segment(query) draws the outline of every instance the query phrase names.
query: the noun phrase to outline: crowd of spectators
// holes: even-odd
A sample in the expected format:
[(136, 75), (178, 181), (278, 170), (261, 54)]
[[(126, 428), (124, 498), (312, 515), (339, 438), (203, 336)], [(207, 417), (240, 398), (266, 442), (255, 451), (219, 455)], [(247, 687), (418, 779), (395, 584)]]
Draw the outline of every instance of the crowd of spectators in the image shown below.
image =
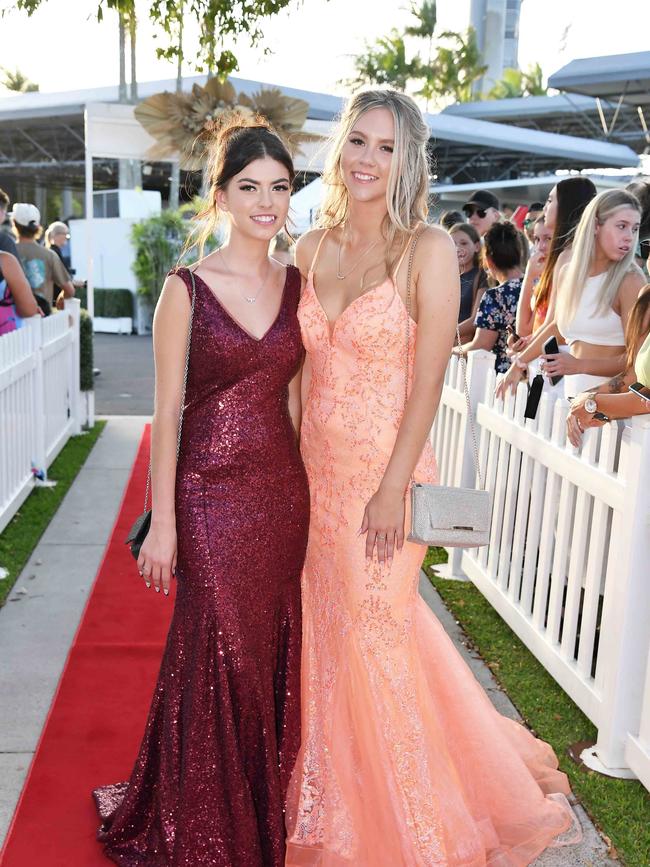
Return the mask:
[[(44, 233), (39, 208), (29, 203), (15, 203), (13, 209), (9, 212), (10, 199), (6, 192), (0, 188), (0, 335), (13, 331), (20, 327), (23, 319), (38, 314), (47, 316), (51, 314), (53, 307), (62, 308), (65, 299), (74, 296), (75, 288), (61, 249), (69, 237), (67, 225), (58, 221), (50, 225)], [(40, 243), (45, 233), (46, 244)]]
[(540, 390), (560, 387), (573, 404), (568, 421), (569, 438), (577, 445), (584, 429), (617, 418), (650, 412), (650, 401), (639, 396), (644, 385), (650, 394), (650, 285), (648, 281), (648, 258), (650, 251), (650, 182), (639, 180), (622, 189), (607, 190), (599, 194), (589, 178), (577, 176), (564, 179), (552, 188), (545, 203), (535, 202), (528, 207), (502, 205), (491, 191), (478, 189), (460, 209), (442, 213), (439, 220), (456, 244), (461, 284), (459, 327), (463, 346), (454, 353), (485, 349), (493, 352), (498, 375), (497, 394), (502, 397), (522, 380), (539, 380)]

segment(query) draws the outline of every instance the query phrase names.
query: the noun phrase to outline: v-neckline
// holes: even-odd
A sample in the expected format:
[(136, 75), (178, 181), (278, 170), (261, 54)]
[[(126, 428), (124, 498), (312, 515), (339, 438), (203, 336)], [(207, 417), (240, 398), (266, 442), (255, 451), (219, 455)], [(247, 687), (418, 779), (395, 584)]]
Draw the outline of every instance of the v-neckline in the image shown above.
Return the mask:
[(312, 293), (316, 301), (318, 307), (327, 325), (328, 335), (331, 341), (334, 335), (336, 327), (339, 322), (356, 303), (362, 299), (372, 294), (378, 289), (382, 287), (388, 282), (392, 284), (396, 295), (400, 294), (395, 289), (393, 282), (388, 276), (379, 283), (359, 295), (350, 302), (346, 306), (333, 322), (329, 318), (316, 292), (313, 277), (314, 273), (311, 269), (308, 273), (308, 281), (310, 284)]
[(289, 267), (285, 265), (286, 269), (286, 273), (278, 310), (267, 330), (259, 337), (250, 332), (227, 308), (207, 282), (195, 270), (194, 276), (200, 280), (223, 312), (234, 325), (244, 334), (256, 343), (260, 343), (264, 341), (277, 324), (284, 307), (284, 302), (289, 276)]

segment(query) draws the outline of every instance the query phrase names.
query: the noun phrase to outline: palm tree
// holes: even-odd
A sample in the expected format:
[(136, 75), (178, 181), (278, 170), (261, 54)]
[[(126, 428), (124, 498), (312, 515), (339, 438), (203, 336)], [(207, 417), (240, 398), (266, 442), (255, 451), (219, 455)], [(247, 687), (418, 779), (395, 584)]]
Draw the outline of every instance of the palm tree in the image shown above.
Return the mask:
[(343, 83), (355, 90), (367, 84), (389, 85), (400, 91), (405, 91), (409, 81), (417, 75), (419, 64), (417, 59), (409, 63), (406, 59), (406, 52), (404, 38), (394, 28), (390, 34), (375, 41), (374, 46), (367, 43), (365, 52), (355, 58), (354, 64), (357, 75)]
[(494, 99), (521, 98), (521, 97), (546, 95), (547, 89), (543, 84), (543, 74), (539, 63), (536, 63), (525, 72), (518, 69), (510, 68), (505, 69), (501, 78), (488, 93), (488, 99)]
[[(428, 40), (427, 70), (431, 70), (433, 55), (433, 44), (437, 23), (437, 7), (436, 0), (423, 0), (419, 9), (413, 0), (411, 4), (411, 14), (416, 18), (417, 23), (406, 28), (405, 35)], [(426, 99), (426, 109), (428, 112), (430, 99), (433, 95), (433, 89), (425, 84), (421, 93)], [(421, 68), (421, 74), (426, 75), (426, 71)]]
[(8, 90), (15, 92), (25, 93), (30, 92), (35, 92), (39, 91), (39, 85), (31, 81), (22, 73), (17, 69), (13, 72), (6, 68), (0, 67), (3, 77), (0, 84)]

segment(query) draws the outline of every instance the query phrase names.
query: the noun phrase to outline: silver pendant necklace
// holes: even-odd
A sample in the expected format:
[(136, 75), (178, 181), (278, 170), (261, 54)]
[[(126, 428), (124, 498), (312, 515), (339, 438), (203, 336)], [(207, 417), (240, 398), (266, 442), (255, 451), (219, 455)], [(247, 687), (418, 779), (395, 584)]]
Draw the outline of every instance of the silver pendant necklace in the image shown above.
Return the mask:
[[(245, 301), (251, 304), (256, 303), (267, 283), (271, 268), (270, 261), (267, 256), (267, 268), (265, 277), (261, 285), (254, 296), (251, 296), (241, 293)], [(221, 248), (219, 252), (224, 265), (229, 274), (233, 277), (235, 277), (235, 275), (230, 268), (226, 260)]]
[(345, 273), (341, 273), (341, 267), (342, 245), (347, 226), (344, 226), (338, 246), (337, 267), (337, 274), (336, 272), (337, 279), (342, 280), (347, 278), (356, 268), (362, 259), (375, 247), (379, 244), (381, 239), (379, 239), (369, 245), (357, 259), (351, 268)]

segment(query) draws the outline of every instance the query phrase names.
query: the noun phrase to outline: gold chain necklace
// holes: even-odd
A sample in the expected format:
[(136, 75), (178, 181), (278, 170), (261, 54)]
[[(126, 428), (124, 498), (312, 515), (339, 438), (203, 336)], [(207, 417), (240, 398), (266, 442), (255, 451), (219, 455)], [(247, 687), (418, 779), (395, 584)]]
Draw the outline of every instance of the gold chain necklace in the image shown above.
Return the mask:
[(363, 258), (375, 247), (379, 244), (382, 239), (378, 239), (367, 247), (364, 251), (357, 259), (353, 266), (345, 273), (341, 273), (341, 266), (342, 244), (347, 226), (344, 226), (338, 246), (337, 267), (337, 274), (336, 272), (337, 279), (342, 280), (347, 278), (357, 267)]
[[(267, 283), (271, 268), (270, 261), (267, 256), (267, 271), (263, 282), (254, 296), (249, 296), (242, 293), (242, 295), (245, 301), (252, 304), (256, 302)], [(229, 267), (221, 248), (219, 252), (224, 265), (225, 265), (226, 269), (231, 276), (236, 277), (236, 276)]]

